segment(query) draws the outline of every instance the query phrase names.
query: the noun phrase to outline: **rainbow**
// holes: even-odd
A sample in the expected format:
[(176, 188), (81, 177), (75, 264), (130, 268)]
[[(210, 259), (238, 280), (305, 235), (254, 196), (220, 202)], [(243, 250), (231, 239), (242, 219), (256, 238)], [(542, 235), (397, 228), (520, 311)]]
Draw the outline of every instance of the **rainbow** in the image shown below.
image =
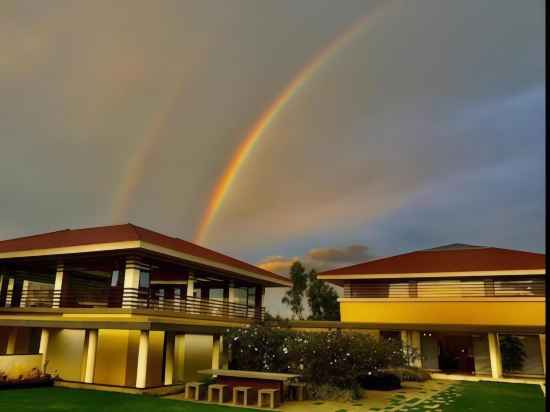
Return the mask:
[(380, 8), (375, 13), (362, 17), (346, 30), (332, 41), (323, 49), (306, 65), (298, 72), (292, 80), (256, 121), (249, 130), (244, 140), (240, 143), (215, 186), (204, 214), (198, 227), (194, 241), (199, 244), (204, 242), (206, 236), (230, 189), (237, 176), (240, 169), (255, 147), (263, 134), (273, 123), (278, 114), (283, 110), (285, 106), (293, 97), (297, 95), (322, 67), (334, 57), (340, 49), (344, 48), (362, 33), (366, 27), (372, 27), (373, 21), (378, 19), (382, 14)]

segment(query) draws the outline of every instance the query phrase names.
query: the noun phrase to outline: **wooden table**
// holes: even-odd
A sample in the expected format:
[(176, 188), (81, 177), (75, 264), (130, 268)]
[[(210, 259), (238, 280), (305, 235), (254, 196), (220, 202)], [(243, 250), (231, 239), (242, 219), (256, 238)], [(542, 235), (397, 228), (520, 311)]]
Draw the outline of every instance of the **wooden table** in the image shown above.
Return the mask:
[(252, 371), (221, 369), (208, 369), (198, 371), (199, 374), (215, 376), (217, 383), (227, 385), (232, 393), (233, 387), (238, 386), (250, 387), (256, 390), (261, 389), (278, 389), (280, 392), (280, 401), (283, 402), (285, 393), (285, 385), (290, 381), (298, 379), (301, 375), (293, 374), (277, 373)]

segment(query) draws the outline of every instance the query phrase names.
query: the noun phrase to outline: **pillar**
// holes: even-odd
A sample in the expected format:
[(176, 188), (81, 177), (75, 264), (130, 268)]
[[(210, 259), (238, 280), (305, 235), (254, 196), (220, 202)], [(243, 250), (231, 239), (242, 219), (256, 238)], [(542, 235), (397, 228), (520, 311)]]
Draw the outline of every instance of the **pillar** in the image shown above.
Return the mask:
[(212, 369), (220, 369), (221, 351), (221, 339), (222, 339), (220, 335), (213, 335), (212, 357)]
[[(186, 312), (191, 313), (198, 313), (201, 311), (196, 311), (194, 310), (196, 306), (195, 302), (193, 301), (195, 286), (195, 279), (194, 275), (190, 273), (188, 276), (187, 283), (187, 289), (186, 294), (187, 298), (191, 298), (192, 299), (186, 301), (186, 309), (185, 307)], [(204, 299), (203, 295), (200, 299)]]
[(15, 280), (13, 277), (9, 277), (7, 281), (6, 302), (5, 306), (8, 307), (10, 307), (12, 302), (13, 296), (13, 292), (14, 288)]
[(4, 278), (6, 278), (6, 277), (0, 270), (0, 306), (4, 306), (5, 304), (5, 303), (3, 304), (2, 299), (3, 293), (2, 295), (4, 283)]
[(546, 374), (546, 351), (545, 338), (545, 334), (540, 334), (539, 337), (542, 364), (544, 373)]
[(165, 332), (165, 354), (164, 377), (164, 385), (172, 385), (174, 378), (175, 352), (175, 335), (169, 332)]
[(146, 388), (147, 368), (149, 346), (149, 330), (141, 330), (140, 333), (139, 339), (138, 358), (137, 363), (136, 384), (136, 388)]
[(138, 299), (138, 291), (139, 287), (140, 273), (141, 269), (139, 260), (132, 258), (127, 258), (125, 267), (124, 284), (124, 288), (122, 302), (122, 308), (133, 308), (137, 307)]
[(417, 355), (412, 361), (412, 366), (421, 368), (422, 366), (422, 360), (421, 355), (422, 357), (421, 346), (421, 336), (420, 331), (410, 331), (410, 346), (416, 351), (416, 355)]
[(502, 377), (502, 364), (499, 341), (497, 333), (488, 333), (489, 352), (492, 376), (493, 378), (498, 379)]
[(88, 331), (88, 341), (86, 359), (85, 377), (84, 380), (85, 383), (93, 383), (95, 370), (96, 357), (98, 338), (98, 329), (92, 330), (94, 329)]
[(41, 331), (40, 343), (39, 348), (39, 353), (42, 354), (41, 369), (43, 373), (46, 373), (45, 367), (46, 367), (47, 356), (48, 348), (50, 333), (49, 329), (43, 328)]
[(18, 328), (16, 327), (12, 327), (9, 334), (6, 349), (6, 353), (7, 355), (11, 355), (15, 354), (16, 343)]
[(61, 305), (62, 293), (63, 289), (64, 273), (64, 264), (58, 264), (57, 267), (55, 278), (53, 297), (52, 308), (59, 308)]
[(85, 381), (86, 371), (87, 356), (88, 350), (89, 334), (89, 330), (85, 330), (84, 337), (83, 347), (80, 365), (80, 381), (83, 382)]
[(21, 296), (20, 305), (20, 307), (25, 307), (27, 304), (28, 295), (29, 285), (29, 281), (27, 280), (23, 280)]

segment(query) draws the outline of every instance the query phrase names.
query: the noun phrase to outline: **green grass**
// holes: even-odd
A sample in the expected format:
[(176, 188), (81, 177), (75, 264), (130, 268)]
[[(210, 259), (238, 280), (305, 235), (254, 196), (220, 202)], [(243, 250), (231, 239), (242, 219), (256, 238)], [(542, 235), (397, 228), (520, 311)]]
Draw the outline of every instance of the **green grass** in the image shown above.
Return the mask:
[[(464, 382), (456, 385), (457, 395), (453, 395), (455, 392), (455, 385), (449, 390), (444, 391), (441, 398), (448, 399), (449, 404), (444, 404), (441, 409), (445, 412), (539, 412), (545, 411), (545, 399), (539, 386), (538, 385), (483, 382)], [(427, 400), (414, 406), (414, 411), (428, 411), (433, 409), (428, 408), (434, 402)]]
[(126, 394), (86, 390), (68, 389), (52, 387), (48, 388), (0, 390), (0, 411), (27, 412), (27, 411), (64, 412), (76, 411), (83, 412), (195, 412), (251, 412), (247, 409), (194, 403), (148, 396)]

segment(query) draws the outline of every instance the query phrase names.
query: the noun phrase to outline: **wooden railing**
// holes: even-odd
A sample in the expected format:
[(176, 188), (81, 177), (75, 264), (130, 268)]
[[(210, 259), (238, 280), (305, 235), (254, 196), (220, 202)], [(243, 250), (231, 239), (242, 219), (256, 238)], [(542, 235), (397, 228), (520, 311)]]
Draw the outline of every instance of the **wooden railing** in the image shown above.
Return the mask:
[(265, 308), (252, 306), (220, 300), (182, 296), (183, 297), (166, 298), (157, 291), (145, 288), (136, 289), (108, 288), (90, 288), (78, 289), (72, 288), (62, 292), (57, 290), (23, 290), (15, 300), (12, 291), (7, 292), (4, 306), (17, 307), (44, 307), (89, 308), (112, 307), (139, 309), (149, 309), (163, 311), (181, 312), (193, 315), (244, 319), (258, 321), (263, 320), (265, 313)]
[(477, 281), (417, 281), (399, 283), (381, 282), (352, 282), (344, 286), (344, 297), (349, 298), (431, 298), (435, 299), (442, 298), (472, 298), (483, 297), (498, 298), (521, 297), (545, 297), (545, 280), (539, 279), (503, 280), (481, 279)]

